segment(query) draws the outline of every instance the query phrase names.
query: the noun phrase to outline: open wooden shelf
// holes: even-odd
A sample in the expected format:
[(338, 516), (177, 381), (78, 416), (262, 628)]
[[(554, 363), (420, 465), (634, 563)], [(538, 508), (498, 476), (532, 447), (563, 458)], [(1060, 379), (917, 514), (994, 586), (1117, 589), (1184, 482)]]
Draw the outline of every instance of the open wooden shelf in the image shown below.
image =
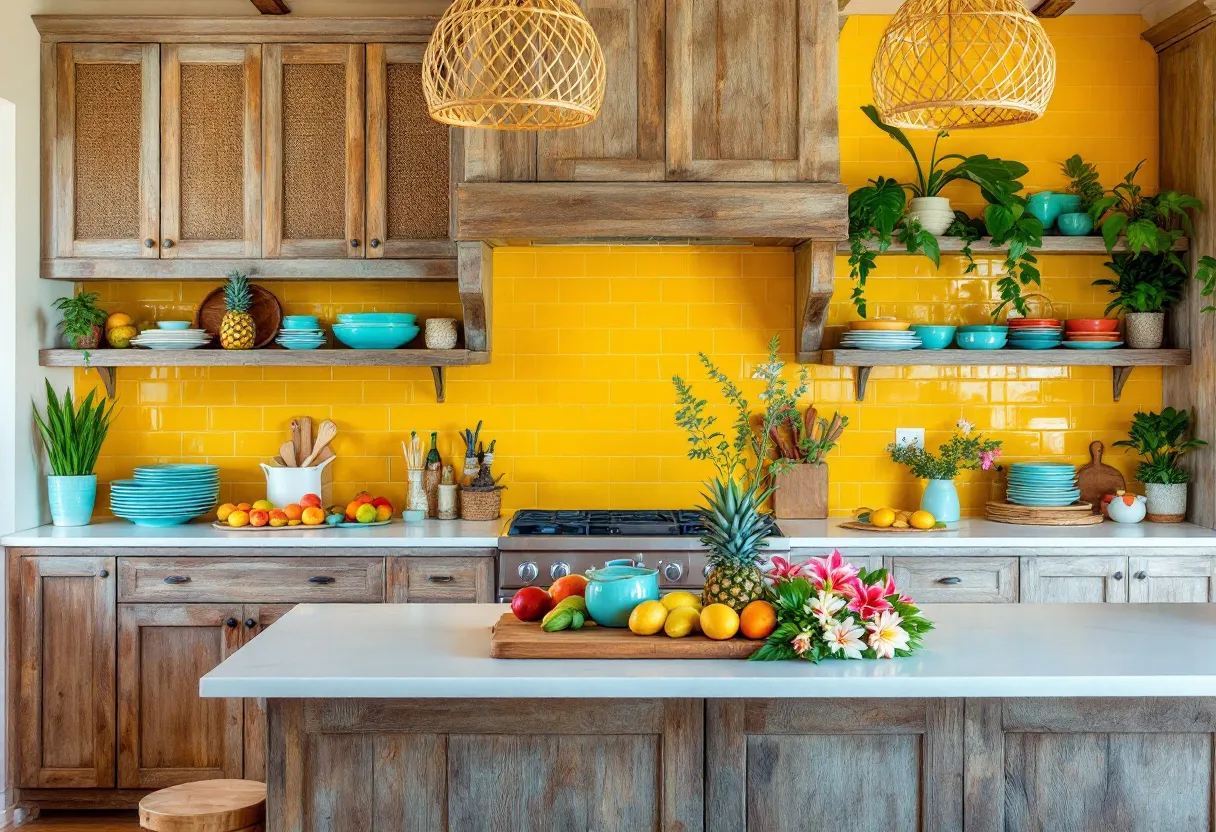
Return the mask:
[[(109, 395), (113, 398), (116, 368), (123, 367), (306, 367), (330, 366), (353, 367), (414, 366), (431, 368), (438, 403), (445, 400), (445, 371), (447, 367), (489, 364), (490, 353), (462, 349), (444, 350), (409, 349), (385, 350), (324, 349), (310, 350), (290, 350), (279, 348), (252, 350), (226, 350), (211, 348), (184, 350), (153, 350), (130, 348), (126, 349), (97, 349), (88, 351), (88, 366), (98, 371)], [(40, 365), (46, 367), (86, 367), (84, 351), (72, 349), (45, 349), (40, 351)]]
[(304, 281), (331, 280), (452, 281), (457, 280), (458, 268), (454, 243), (442, 243), (445, 252), (450, 248), (452, 253), (437, 256), (424, 259), (311, 259), (295, 258), (273, 259), (43, 259), (40, 276), (45, 279), (78, 281), (101, 280), (221, 281), (234, 270), (258, 280)]
[(855, 392), (857, 401), (864, 400), (866, 387), (872, 367), (949, 366), (1073, 367), (1112, 367), (1113, 399), (1119, 402), (1123, 388), (1134, 367), (1142, 366), (1183, 366), (1191, 364), (1191, 351), (1186, 349), (1135, 350), (1126, 348), (1088, 351), (1063, 348), (1048, 350), (967, 350), (953, 348), (942, 350), (903, 350), (885, 351), (838, 349), (800, 355), (799, 362), (855, 368)]
[[(1033, 250), (1037, 254), (1056, 256), (1061, 255), (1091, 255), (1108, 256), (1102, 236), (1069, 237), (1065, 236), (1045, 236), (1042, 246)], [(973, 243), (971, 247), (974, 256), (986, 256), (1005, 253), (1007, 246), (992, 246), (990, 237), (985, 237)], [(948, 237), (938, 237), (941, 254), (960, 254), (963, 248), (962, 238)], [(896, 242), (881, 256), (910, 255), (906, 247)], [(1174, 247), (1174, 251), (1185, 251), (1189, 249), (1189, 241), (1185, 238), (1179, 240)], [(1126, 239), (1121, 238), (1113, 253), (1127, 253)], [(837, 247), (838, 253), (847, 254), (851, 251), (848, 242), (840, 242)], [(877, 243), (869, 243), (866, 248), (876, 251), (878, 247)]]

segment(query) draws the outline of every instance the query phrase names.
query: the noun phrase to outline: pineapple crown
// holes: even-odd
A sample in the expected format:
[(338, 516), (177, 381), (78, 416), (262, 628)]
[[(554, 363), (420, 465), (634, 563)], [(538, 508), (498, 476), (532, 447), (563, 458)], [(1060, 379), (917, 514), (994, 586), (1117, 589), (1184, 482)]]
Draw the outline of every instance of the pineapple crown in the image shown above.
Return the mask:
[(224, 288), (226, 310), (239, 313), (247, 313), (252, 305), (252, 294), (250, 284), (247, 276), (237, 271), (233, 271), (229, 276)]

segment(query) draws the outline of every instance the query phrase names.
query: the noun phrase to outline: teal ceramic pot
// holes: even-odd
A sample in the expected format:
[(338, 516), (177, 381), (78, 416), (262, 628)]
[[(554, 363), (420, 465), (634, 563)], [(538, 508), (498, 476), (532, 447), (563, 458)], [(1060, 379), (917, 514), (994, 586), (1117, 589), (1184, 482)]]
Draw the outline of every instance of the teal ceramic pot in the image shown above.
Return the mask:
[(585, 600), (589, 615), (598, 624), (606, 627), (623, 628), (627, 626), (630, 614), (637, 605), (648, 600), (660, 600), (658, 570), (633, 566), (631, 561), (609, 561), (604, 568), (588, 570), (587, 575), (589, 582), (585, 590)]
[(927, 482), (919, 508), (932, 514), (937, 521), (947, 523), (958, 522), (961, 517), (961, 504), (954, 481), (945, 479), (932, 479)]
[(1050, 201), (1057, 218), (1065, 214), (1076, 213), (1081, 211), (1081, 198), (1074, 194), (1069, 194), (1053, 193)]
[(56, 476), (52, 475), (47, 477), (48, 499), (53, 525), (69, 527), (85, 526), (90, 524), (96, 498), (96, 475), (78, 476)]
[(1087, 213), (1074, 212), (1061, 214), (1057, 221), (1061, 234), (1067, 236), (1087, 236), (1094, 230), (1094, 223), (1092, 217)]
[(1055, 199), (1058, 195), (1050, 191), (1045, 191), (1034, 194), (1027, 198), (1027, 208), (1033, 216), (1040, 220), (1045, 231), (1053, 227), (1057, 218), (1061, 212), (1061, 208)]

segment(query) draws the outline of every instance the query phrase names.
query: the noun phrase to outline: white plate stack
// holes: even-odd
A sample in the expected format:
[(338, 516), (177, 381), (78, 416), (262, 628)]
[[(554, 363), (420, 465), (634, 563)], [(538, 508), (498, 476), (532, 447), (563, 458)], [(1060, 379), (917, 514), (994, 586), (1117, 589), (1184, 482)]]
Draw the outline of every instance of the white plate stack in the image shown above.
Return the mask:
[(212, 340), (209, 334), (203, 329), (184, 329), (180, 330), (150, 329), (141, 333), (136, 337), (131, 339), (130, 345), (155, 350), (171, 350), (192, 349), (204, 346)]

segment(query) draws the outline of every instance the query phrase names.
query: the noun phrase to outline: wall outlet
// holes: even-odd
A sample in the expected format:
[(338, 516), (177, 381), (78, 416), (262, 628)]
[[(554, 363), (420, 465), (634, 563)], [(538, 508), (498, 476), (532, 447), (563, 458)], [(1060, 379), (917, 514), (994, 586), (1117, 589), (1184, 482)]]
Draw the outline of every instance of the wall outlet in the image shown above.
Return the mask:
[(921, 428), (896, 428), (896, 445), (918, 445), (923, 448), (925, 441), (925, 429)]

